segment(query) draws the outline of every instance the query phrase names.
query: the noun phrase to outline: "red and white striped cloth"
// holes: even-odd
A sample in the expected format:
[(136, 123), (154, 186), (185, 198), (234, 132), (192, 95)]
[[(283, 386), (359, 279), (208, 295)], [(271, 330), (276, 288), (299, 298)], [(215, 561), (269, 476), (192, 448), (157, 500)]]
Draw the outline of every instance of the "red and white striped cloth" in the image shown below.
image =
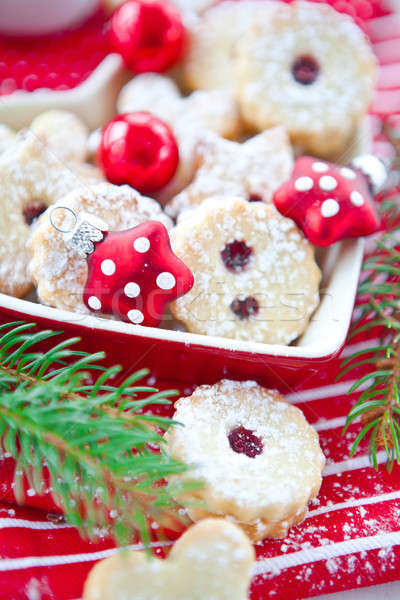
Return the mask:
[[(251, 600), (279, 599), (293, 600), (321, 594), (390, 581), (400, 578), (398, 563), (400, 559), (400, 468), (396, 467), (389, 476), (383, 465), (378, 472), (370, 467), (365, 444), (350, 459), (350, 448), (359, 430), (359, 424), (352, 425), (344, 438), (341, 434), (346, 415), (358, 394), (347, 395), (351, 382), (364, 371), (350, 373), (345, 381), (320, 385), (322, 379), (285, 397), (290, 401), (298, 405), (319, 433), (322, 447), (327, 458), (324, 480), (318, 499), (311, 505), (306, 520), (299, 526), (292, 529), (287, 538), (280, 540), (267, 540), (256, 547), (257, 557), (251, 591)], [(7, 469), (13, 462), (5, 460), (0, 468), (0, 476), (4, 482), (2, 490), (3, 501), (0, 508), (0, 600), (72, 600), (80, 597), (85, 576), (95, 561), (110, 555), (115, 550), (109, 540), (103, 539), (96, 543), (82, 540), (75, 529), (63, 523), (57, 523), (53, 512), (25, 507), (18, 507), (9, 503), (12, 498), (9, 482), (11, 474)], [(375, 345), (376, 339), (364, 339), (347, 346), (341, 356), (348, 356), (357, 349)], [(32, 506), (43, 506), (43, 498), (37, 497), (28, 489), (27, 502)], [(379, 452), (379, 462), (384, 463), (384, 452)], [(335, 363), (338, 371), (340, 359)]]
[[(319, 381), (305, 383), (303, 388), (287, 396), (288, 400), (298, 405), (318, 431), (327, 460), (323, 484), (318, 499), (311, 506), (306, 519), (300, 526), (293, 528), (286, 539), (264, 542), (257, 546), (257, 558), (251, 590), (251, 600), (281, 599), (292, 600), (400, 579), (398, 564), (400, 560), (400, 468), (396, 466), (390, 476), (382, 465), (378, 473), (369, 466), (366, 444), (361, 445), (355, 456), (350, 459), (350, 448), (359, 430), (359, 424), (352, 425), (345, 436), (341, 434), (346, 415), (358, 394), (346, 395), (351, 383), (350, 379), (361, 374), (352, 372), (344, 381), (332, 383), (339, 368), (340, 358), (326, 382), (327, 374), (319, 373)], [(55, 522), (54, 515), (47, 510), (31, 508), (43, 506), (43, 501), (28, 489), (27, 502), (31, 507), (18, 507), (12, 504), (12, 490), (10, 486), (12, 461), (6, 459), (0, 465), (0, 600), (73, 600), (81, 597), (83, 581), (94, 562), (116, 551), (109, 540), (103, 539), (96, 543), (83, 540), (72, 526)], [(382, 131), (382, 121), (400, 112), (400, 13), (371, 19), (367, 25), (378, 57), (382, 66), (377, 97), (374, 103), (371, 119), (375, 135), (375, 153), (387, 155), (393, 151)], [(368, 345), (373, 346), (376, 340), (357, 339), (345, 348), (342, 357)], [(386, 7), (392, 10), (400, 9), (399, 0), (386, 0)], [(380, 465), (385, 461), (384, 453), (379, 452)], [(155, 552), (163, 552), (161, 544)]]

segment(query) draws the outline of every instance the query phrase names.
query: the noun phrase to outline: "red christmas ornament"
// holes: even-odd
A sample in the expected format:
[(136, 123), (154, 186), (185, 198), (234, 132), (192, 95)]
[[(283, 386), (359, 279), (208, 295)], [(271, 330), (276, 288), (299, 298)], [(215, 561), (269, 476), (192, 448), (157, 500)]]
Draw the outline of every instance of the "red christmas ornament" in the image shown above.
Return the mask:
[(302, 157), (296, 160), (292, 178), (277, 190), (273, 199), (276, 208), (285, 216), (293, 219), (312, 243), (318, 246), (327, 246), (344, 238), (366, 236), (378, 231), (380, 227), (380, 222), (369, 187), (367, 179), (360, 171), (326, 162), (310, 157)]
[(147, 112), (135, 112), (119, 115), (110, 121), (103, 129), (97, 155), (97, 159), (105, 175), (110, 182), (118, 185), (127, 183), (141, 193), (150, 194), (164, 187), (173, 177), (179, 163), (179, 152), (177, 143), (173, 134), (168, 126), (162, 121)]
[(67, 243), (88, 260), (88, 276), (83, 295), (84, 304), (91, 310), (101, 314), (110, 314), (129, 322), (149, 326), (158, 326), (163, 317), (166, 304), (185, 294), (192, 288), (194, 281), (192, 272), (172, 251), (167, 229), (161, 222), (149, 221), (130, 229), (117, 232), (107, 232), (104, 225), (100, 224), (90, 216), (85, 216), (78, 223), (73, 232), (68, 236)]
[(115, 10), (112, 16), (110, 26), (110, 35), (111, 43), (116, 52), (120, 53), (127, 67), (137, 74), (145, 72), (164, 72), (173, 66), (180, 58), (184, 47), (185, 31), (179, 13), (176, 8), (164, 0), (128, 0)]

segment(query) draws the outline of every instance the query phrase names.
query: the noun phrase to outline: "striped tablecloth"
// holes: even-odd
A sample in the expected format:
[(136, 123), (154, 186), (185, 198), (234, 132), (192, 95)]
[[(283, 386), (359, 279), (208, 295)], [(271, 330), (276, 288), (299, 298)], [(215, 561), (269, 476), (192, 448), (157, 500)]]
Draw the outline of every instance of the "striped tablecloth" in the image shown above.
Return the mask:
[[(292, 600), (400, 579), (400, 468), (395, 467), (390, 476), (382, 465), (378, 472), (370, 467), (365, 443), (352, 459), (348, 454), (359, 429), (359, 424), (354, 424), (343, 438), (341, 434), (347, 411), (357, 399), (357, 394), (347, 395), (351, 380), (361, 372), (352, 373), (345, 380), (334, 383), (334, 373), (339, 370), (340, 359), (337, 359), (329, 383), (322, 379), (286, 396), (288, 400), (298, 405), (319, 433), (322, 447), (327, 458), (324, 480), (318, 499), (312, 504), (305, 520), (300, 526), (293, 528), (286, 539), (264, 542), (257, 546), (257, 557), (251, 591), (251, 600), (279, 599)], [(105, 539), (92, 543), (82, 539), (74, 528), (58, 520), (53, 513), (33, 507), (43, 505), (32, 490), (28, 490), (27, 501), (31, 506), (19, 507), (11, 504), (10, 473), (13, 464), (7, 458), (0, 465), (0, 600), (71, 600), (80, 598), (85, 577), (95, 561), (108, 556), (115, 551), (111, 542)], [(374, 132), (376, 153), (387, 156), (394, 152), (382, 129), (383, 121), (390, 122), (394, 129), (398, 128), (400, 137), (400, 106), (400, 13), (370, 19), (367, 26), (381, 65), (378, 93), (372, 107), (371, 124)], [(344, 349), (342, 358), (377, 341), (359, 337)], [(400, 1), (389, 0), (384, 4), (391, 10), (400, 9)], [(384, 452), (378, 454), (380, 465), (385, 461)], [(161, 546), (155, 550), (162, 552)]]

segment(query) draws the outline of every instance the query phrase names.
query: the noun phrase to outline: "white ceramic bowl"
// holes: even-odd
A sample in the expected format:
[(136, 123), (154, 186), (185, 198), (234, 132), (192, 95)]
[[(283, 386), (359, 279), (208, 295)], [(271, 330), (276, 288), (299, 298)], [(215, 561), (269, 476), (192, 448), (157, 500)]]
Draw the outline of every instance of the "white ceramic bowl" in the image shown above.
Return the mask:
[(40, 35), (53, 33), (59, 30), (65, 29), (78, 24), (93, 13), (99, 5), (99, 0), (0, 0), (0, 32), (9, 35)]

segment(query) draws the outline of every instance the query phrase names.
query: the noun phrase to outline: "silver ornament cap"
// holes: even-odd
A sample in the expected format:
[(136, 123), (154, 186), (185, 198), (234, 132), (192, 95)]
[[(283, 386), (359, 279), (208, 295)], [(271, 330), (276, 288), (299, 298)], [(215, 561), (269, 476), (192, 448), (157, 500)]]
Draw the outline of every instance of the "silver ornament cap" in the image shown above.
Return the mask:
[(75, 250), (80, 257), (84, 258), (93, 253), (95, 248), (94, 243), (102, 241), (104, 237), (104, 233), (108, 231), (108, 227), (106, 223), (96, 216), (86, 213), (82, 213), (78, 218), (75, 226), (72, 231), (64, 236), (66, 245), (71, 249)]
[(382, 160), (371, 154), (365, 154), (357, 157), (351, 162), (351, 166), (362, 171), (371, 183), (373, 195), (377, 194), (383, 190), (388, 177), (388, 168)]
[[(81, 258), (85, 258), (89, 255), (93, 253), (95, 248), (94, 243), (102, 241), (104, 237), (104, 234), (108, 232), (108, 226), (103, 220), (96, 216), (88, 213), (81, 213), (77, 216), (75, 212), (70, 208), (65, 206), (54, 206), (50, 214), (50, 221), (54, 228), (62, 233), (67, 247), (75, 251)], [(75, 220), (75, 224), (70, 230), (62, 229), (59, 225), (54, 222), (53, 217), (55, 211), (63, 210), (72, 214)]]

